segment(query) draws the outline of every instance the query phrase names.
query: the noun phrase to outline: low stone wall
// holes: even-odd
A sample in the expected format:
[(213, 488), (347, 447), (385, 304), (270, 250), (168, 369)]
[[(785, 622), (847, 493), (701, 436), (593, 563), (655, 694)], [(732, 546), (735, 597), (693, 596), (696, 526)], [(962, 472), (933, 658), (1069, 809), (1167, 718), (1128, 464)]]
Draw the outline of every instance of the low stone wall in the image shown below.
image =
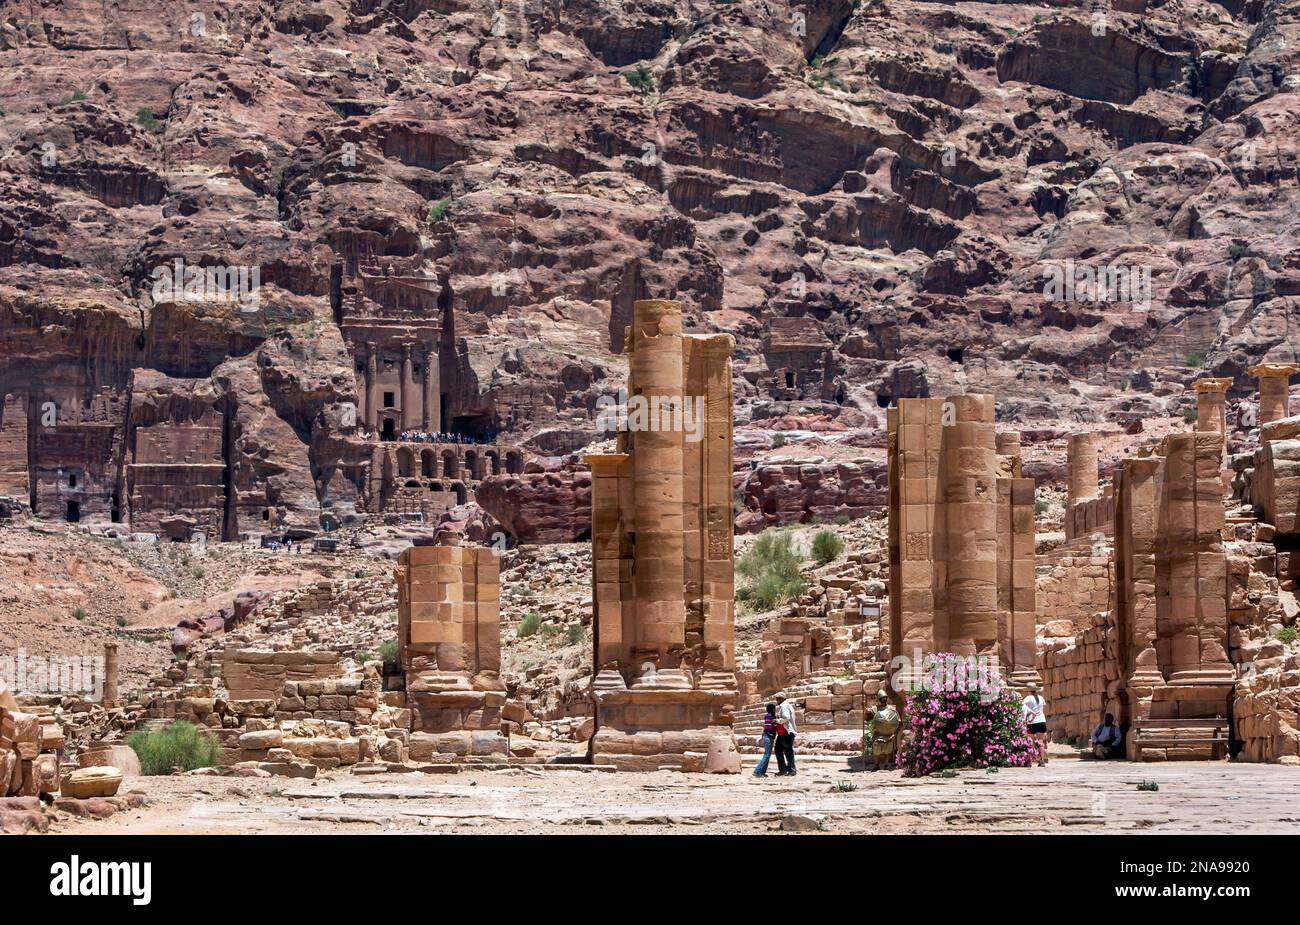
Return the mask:
[(274, 651), (254, 649), (232, 649), (226, 651), (222, 662), (221, 677), (228, 691), (228, 699), (232, 701), (279, 701), (287, 682), (317, 681), (342, 675), (339, 653), (332, 651)]
[(1072, 738), (1087, 738), (1108, 708), (1107, 685), (1118, 678), (1115, 627), (1106, 621), (1086, 628), (1062, 647), (1046, 651), (1040, 657), (1040, 671), (1043, 681), (1043, 695), (1046, 701), (1049, 739), (1059, 742)]
[(1097, 532), (1113, 536), (1115, 500), (1112, 496), (1105, 495), (1067, 506), (1063, 524), (1067, 539), (1087, 536)]

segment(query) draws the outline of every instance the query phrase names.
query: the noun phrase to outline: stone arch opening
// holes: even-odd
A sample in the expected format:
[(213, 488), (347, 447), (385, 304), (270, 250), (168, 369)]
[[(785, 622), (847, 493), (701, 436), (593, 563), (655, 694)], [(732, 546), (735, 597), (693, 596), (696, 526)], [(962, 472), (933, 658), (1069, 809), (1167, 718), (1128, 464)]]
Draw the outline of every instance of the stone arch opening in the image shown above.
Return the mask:
[(513, 474), (521, 474), (523, 471), (523, 459), (522, 454), (517, 451), (511, 451), (507, 453), (506, 462), (506, 468), (508, 473)]

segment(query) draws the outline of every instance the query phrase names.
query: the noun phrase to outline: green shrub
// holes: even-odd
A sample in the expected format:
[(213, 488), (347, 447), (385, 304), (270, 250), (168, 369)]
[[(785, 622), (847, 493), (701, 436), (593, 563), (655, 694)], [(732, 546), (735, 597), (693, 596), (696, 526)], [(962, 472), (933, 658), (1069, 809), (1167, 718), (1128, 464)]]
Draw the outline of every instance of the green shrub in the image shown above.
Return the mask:
[(1277, 634), (1277, 639), (1288, 644), (1295, 641), (1300, 634), (1295, 626), (1287, 626), (1280, 629)]
[(787, 440), (785, 433), (778, 432), (772, 435), (772, 448), (778, 448), (783, 446), (786, 444)]
[(530, 612), (524, 616), (517, 628), (516, 632), (517, 638), (523, 638), (531, 636), (537, 633), (541, 626), (542, 620), (540, 613), (534, 612)]
[(83, 608), (77, 607), (72, 612), (72, 617), (79, 621), (84, 620), (87, 614)]
[(1039, 499), (1035, 501), (1034, 508), (1035, 515), (1040, 516), (1046, 513), (1049, 506), (1047, 501)]
[(147, 130), (156, 132), (161, 131), (162, 126), (157, 120), (152, 111), (146, 108), (140, 108), (135, 115), (135, 122)]
[(547, 622), (540, 625), (540, 630), (543, 636), (549, 638), (553, 637), (559, 634), (563, 631), (559, 625)]
[(656, 89), (655, 80), (644, 64), (638, 64), (635, 69), (623, 72), (623, 76), (636, 92), (643, 95), (652, 92)]
[(195, 579), (200, 579), (204, 578), (205, 574), (205, 570), (201, 567), (196, 567), (192, 570), (192, 574)]
[(770, 530), (762, 533), (737, 563), (736, 569), (745, 581), (737, 593), (737, 598), (752, 604), (761, 610), (771, 610), (783, 602), (798, 597), (807, 587), (800, 573), (803, 556), (794, 549), (791, 534), (785, 531)]
[(822, 530), (815, 534), (812, 544), (812, 556), (818, 564), (825, 565), (837, 559), (843, 551), (844, 543), (836, 534), (828, 530)]
[(115, 621), (118, 627), (126, 627), (128, 623), (127, 619), (123, 616), (118, 616)]
[(394, 639), (390, 639), (381, 644), (379, 651), (379, 658), (386, 663), (396, 662), (398, 655), (398, 642)]
[(1196, 421), (1198, 416), (1198, 412), (1196, 408), (1193, 408), (1186, 409), (1183, 415), (1183, 419), (1185, 423), (1192, 423)]
[(1186, 362), (1187, 367), (1192, 368), (1202, 368), (1205, 364), (1205, 359), (1203, 355), (1193, 352), (1188, 355)]
[(376, 656), (374, 653), (367, 650), (363, 650), (355, 653), (354, 660), (358, 663), (363, 665), (368, 662), (376, 660)]
[(126, 740), (126, 744), (135, 751), (140, 761), (142, 773), (146, 775), (168, 775), (175, 767), (185, 771), (215, 766), (218, 752), (218, 743), (198, 727), (188, 722), (179, 721), (172, 723), (160, 730), (152, 732), (141, 730), (131, 733)]
[(571, 645), (581, 644), (585, 639), (585, 629), (581, 623), (576, 623), (571, 625), (567, 628), (566, 635), (566, 642)]
[(66, 105), (73, 102), (83, 101), (87, 99), (86, 94), (79, 90), (60, 100), (58, 105)]
[(1142, 791), (1155, 792), (1159, 790), (1159, 785), (1155, 781), (1143, 780), (1137, 784), (1136, 790)]
[(431, 205), (427, 215), (427, 223), (433, 224), (444, 220), (451, 208), (452, 202), (450, 199), (443, 199)]

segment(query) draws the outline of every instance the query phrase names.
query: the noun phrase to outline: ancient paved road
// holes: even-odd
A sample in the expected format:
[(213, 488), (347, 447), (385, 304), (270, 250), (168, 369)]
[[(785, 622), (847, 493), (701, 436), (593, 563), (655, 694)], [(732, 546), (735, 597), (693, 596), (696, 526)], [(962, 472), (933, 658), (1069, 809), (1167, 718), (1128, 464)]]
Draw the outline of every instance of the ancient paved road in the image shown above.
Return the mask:
[[(153, 778), (145, 787), (154, 801), (146, 808), (102, 821), (76, 821), (58, 830), (79, 833), (175, 833), (476, 832), (487, 833), (766, 832), (813, 824), (833, 833), (933, 832), (1080, 833), (1300, 833), (1300, 768), (1228, 763), (1135, 764), (1056, 759), (1046, 768), (959, 772), (957, 778), (908, 780), (895, 773), (849, 773), (842, 759), (808, 759), (795, 780), (652, 773), (613, 773), (582, 769), (468, 771), (452, 775), (388, 774), (365, 776), (337, 773), (316, 781), (198, 777)], [(1143, 779), (1157, 782), (1157, 793), (1136, 789)], [(857, 787), (840, 791), (840, 781)]]

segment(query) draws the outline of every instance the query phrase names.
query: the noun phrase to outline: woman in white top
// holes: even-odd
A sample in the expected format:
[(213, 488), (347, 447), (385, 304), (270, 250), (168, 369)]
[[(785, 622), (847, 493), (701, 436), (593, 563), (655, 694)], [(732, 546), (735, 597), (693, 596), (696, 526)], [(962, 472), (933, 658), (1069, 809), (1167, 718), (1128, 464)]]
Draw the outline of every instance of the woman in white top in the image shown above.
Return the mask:
[(1047, 762), (1047, 745), (1046, 738), (1047, 728), (1045, 706), (1045, 701), (1038, 691), (1037, 683), (1029, 683), (1028, 688), (1029, 693), (1022, 699), (1022, 713), (1025, 719), (1028, 731), (1038, 744), (1039, 748), (1039, 766), (1045, 766)]

